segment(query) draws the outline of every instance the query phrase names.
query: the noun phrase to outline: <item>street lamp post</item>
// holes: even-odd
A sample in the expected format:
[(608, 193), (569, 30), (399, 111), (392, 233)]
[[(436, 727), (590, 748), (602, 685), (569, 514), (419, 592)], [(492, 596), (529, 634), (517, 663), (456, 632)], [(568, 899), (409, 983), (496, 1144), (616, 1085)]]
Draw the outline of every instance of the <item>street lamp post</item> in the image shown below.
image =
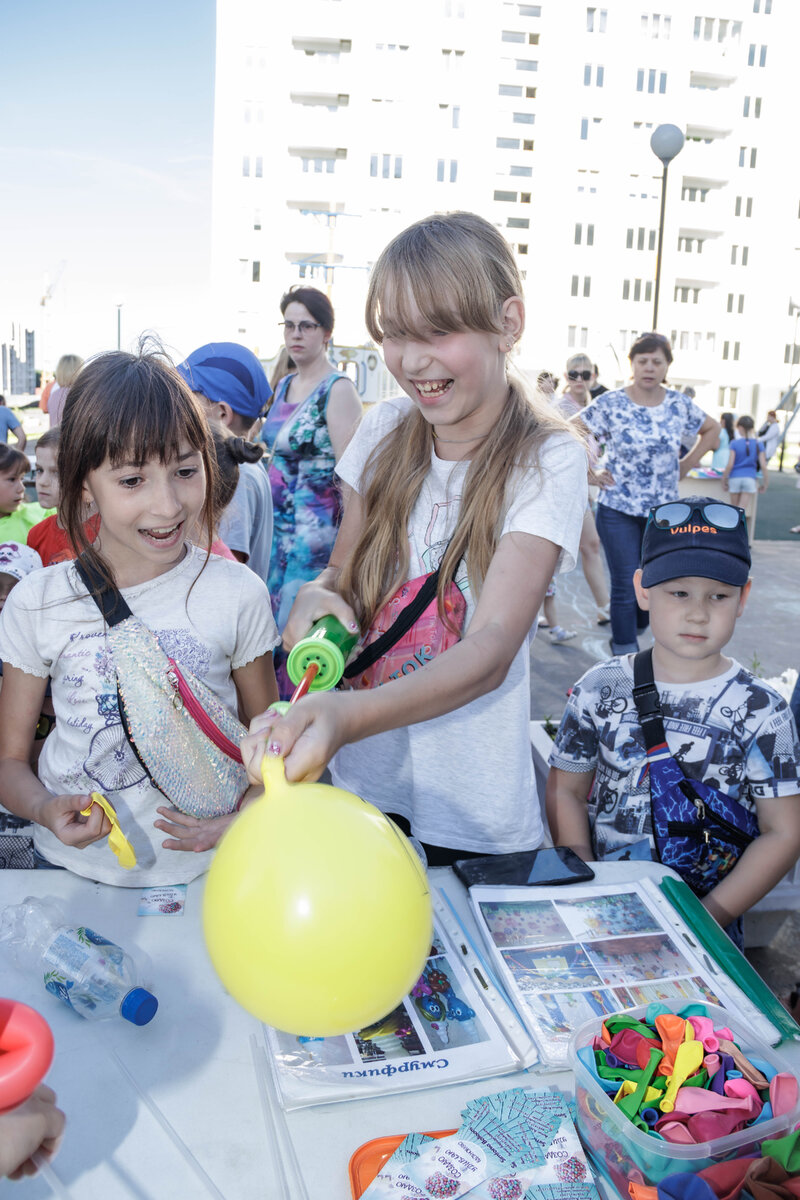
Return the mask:
[(657, 127), (653, 132), (650, 139), (650, 147), (663, 166), (656, 271), (652, 329), (657, 330), (660, 281), (668, 170), (669, 163), (680, 153), (685, 141), (683, 132), (674, 124), (664, 124)]

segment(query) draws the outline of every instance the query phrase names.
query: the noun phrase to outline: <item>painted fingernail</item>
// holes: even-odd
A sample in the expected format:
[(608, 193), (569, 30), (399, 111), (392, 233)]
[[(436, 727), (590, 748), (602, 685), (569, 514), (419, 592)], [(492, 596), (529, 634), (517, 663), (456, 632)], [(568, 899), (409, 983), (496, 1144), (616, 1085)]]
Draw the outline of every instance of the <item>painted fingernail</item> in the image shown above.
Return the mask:
[(279, 756), (281, 752), (281, 748), (279, 744), (275, 742), (270, 742), (267, 748), (267, 753), (273, 756)]

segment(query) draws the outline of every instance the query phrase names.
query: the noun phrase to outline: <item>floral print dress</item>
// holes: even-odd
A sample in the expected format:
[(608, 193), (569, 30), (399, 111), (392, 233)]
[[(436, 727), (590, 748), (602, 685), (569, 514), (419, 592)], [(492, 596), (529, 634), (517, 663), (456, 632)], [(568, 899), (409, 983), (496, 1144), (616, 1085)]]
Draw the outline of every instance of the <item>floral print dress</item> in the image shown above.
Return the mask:
[[(270, 448), (269, 473), (273, 504), (273, 540), (268, 579), (273, 612), (279, 630), (283, 630), (300, 585), (318, 575), (327, 565), (341, 518), (341, 495), (334, 478), (335, 458), (326, 422), (327, 405), (333, 384), (345, 375), (332, 370), (300, 404), (288, 404), (286, 398), (293, 374), (280, 381), (261, 436)], [(292, 686), (285, 672), (285, 654), (275, 649), (275, 666), (282, 699), (291, 694)]]

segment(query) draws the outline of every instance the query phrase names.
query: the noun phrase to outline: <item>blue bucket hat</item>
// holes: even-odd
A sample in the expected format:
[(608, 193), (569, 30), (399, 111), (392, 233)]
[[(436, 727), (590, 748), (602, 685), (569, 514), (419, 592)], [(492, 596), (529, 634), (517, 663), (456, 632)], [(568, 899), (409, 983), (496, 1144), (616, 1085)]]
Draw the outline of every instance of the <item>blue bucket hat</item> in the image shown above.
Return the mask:
[(260, 362), (250, 350), (236, 342), (209, 343), (192, 352), (176, 369), (193, 392), (200, 393), (214, 403), (227, 403), (234, 412), (252, 420), (263, 416), (273, 392)]
[(745, 514), (741, 508), (703, 496), (690, 496), (651, 508), (643, 538), (641, 560), (643, 588), (683, 577), (700, 577), (739, 587), (745, 586), (749, 576), (751, 557)]

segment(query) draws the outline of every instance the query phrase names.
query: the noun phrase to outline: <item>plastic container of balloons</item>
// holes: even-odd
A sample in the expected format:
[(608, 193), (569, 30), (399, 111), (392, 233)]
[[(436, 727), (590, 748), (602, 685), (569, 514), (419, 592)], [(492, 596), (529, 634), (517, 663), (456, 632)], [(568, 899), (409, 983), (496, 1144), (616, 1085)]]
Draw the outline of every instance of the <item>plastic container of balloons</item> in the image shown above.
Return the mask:
[[(654, 1186), (667, 1176), (679, 1172), (695, 1173), (719, 1161), (754, 1154), (763, 1139), (779, 1137), (791, 1130), (800, 1119), (800, 1102), (783, 1115), (764, 1120), (726, 1136), (695, 1144), (669, 1142), (637, 1128), (602, 1087), (595, 1073), (588, 1065), (595, 1037), (600, 1035), (603, 1020), (612, 1021), (614, 1016), (645, 1019), (649, 1006), (641, 1006), (588, 1022), (575, 1031), (570, 1042), (569, 1061), (575, 1076), (576, 1128), (593, 1167), (623, 1195), (627, 1195), (629, 1179)], [(715, 1029), (727, 1026), (733, 1034), (733, 1041), (745, 1054), (779, 1072), (794, 1073), (777, 1052), (754, 1037), (741, 1017), (716, 1005), (704, 1003), (702, 1007), (712, 1019)], [(675, 1000), (676, 1008), (690, 1002)]]

